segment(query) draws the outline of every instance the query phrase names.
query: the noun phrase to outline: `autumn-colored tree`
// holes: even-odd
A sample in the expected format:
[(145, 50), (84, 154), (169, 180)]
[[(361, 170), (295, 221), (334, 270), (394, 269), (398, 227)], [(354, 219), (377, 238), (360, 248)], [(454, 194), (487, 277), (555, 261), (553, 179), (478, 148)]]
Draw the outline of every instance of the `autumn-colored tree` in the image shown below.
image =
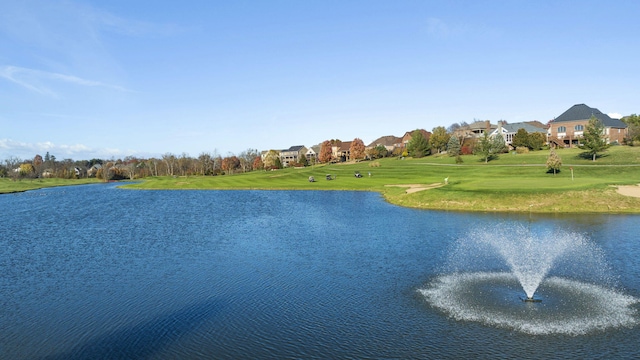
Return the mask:
[(19, 166), (19, 171), (20, 177), (33, 177), (34, 173), (35, 173), (33, 165), (29, 163), (24, 163)]
[(322, 163), (326, 163), (331, 161), (332, 157), (332, 145), (331, 141), (327, 140), (325, 140), (321, 145), (320, 152), (318, 156), (318, 160)]
[(265, 170), (268, 170), (282, 168), (278, 165), (281, 164), (279, 156), (279, 153), (275, 150), (269, 150), (264, 159), (264, 163), (263, 165)]
[(222, 159), (222, 161), (221, 166), (222, 170), (229, 174), (232, 174), (234, 170), (238, 169), (240, 166), (240, 160), (235, 156), (229, 156)]
[(443, 126), (439, 126), (432, 129), (432, 133), (429, 139), (429, 146), (435, 153), (439, 153), (445, 150), (451, 136), (446, 130)]
[(264, 169), (264, 164), (260, 156), (257, 156), (254, 160), (252, 165), (252, 169), (255, 170), (260, 170)]
[(548, 173), (553, 172), (554, 175), (559, 171), (562, 164), (562, 160), (561, 159), (557, 154), (554, 149), (551, 149), (548, 157), (546, 162), (547, 170)]
[(365, 156), (365, 146), (363, 141), (359, 138), (355, 138), (351, 143), (349, 151), (350, 151), (350, 158), (354, 160), (360, 160), (364, 158)]
[(34, 167), (34, 170), (37, 176), (38, 176), (41, 174), (44, 161), (41, 155), (37, 154), (34, 158), (32, 163)]

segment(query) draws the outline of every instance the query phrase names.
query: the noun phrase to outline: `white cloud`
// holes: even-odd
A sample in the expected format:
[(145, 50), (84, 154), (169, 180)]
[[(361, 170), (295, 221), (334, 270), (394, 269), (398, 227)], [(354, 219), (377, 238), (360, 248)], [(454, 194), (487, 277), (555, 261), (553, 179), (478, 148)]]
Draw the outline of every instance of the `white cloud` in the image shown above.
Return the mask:
[(130, 90), (120, 86), (100, 82), (81, 78), (75, 76), (43, 71), (39, 70), (13, 66), (4, 66), (0, 68), (0, 77), (17, 84), (38, 94), (56, 97), (57, 93), (50, 89), (48, 85), (55, 85), (56, 81), (80, 86), (91, 87), (98, 87), (110, 89), (122, 92), (130, 92)]
[(57, 159), (61, 160), (65, 158), (70, 158), (74, 160), (87, 160), (93, 158), (100, 158), (105, 159), (122, 157), (130, 155), (136, 155), (140, 156), (144, 155), (129, 149), (124, 150), (116, 148), (93, 148), (87, 145), (79, 143), (75, 144), (57, 144), (49, 141), (33, 143), (23, 142), (5, 138), (0, 140), (0, 161), (11, 158), (30, 159), (37, 154), (44, 156), (48, 151), (51, 155), (55, 155)]
[(610, 117), (615, 119), (619, 119), (623, 117), (623, 115), (619, 113), (608, 113), (607, 115)]

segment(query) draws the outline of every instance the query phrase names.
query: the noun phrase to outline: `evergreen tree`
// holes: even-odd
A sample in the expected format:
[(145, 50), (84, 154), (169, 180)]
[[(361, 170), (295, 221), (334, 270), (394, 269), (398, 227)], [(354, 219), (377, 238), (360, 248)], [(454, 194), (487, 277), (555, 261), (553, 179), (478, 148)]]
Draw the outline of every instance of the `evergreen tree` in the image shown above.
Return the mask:
[(592, 115), (586, 128), (583, 135), (581, 148), (585, 150), (584, 155), (590, 157), (595, 161), (599, 153), (604, 152), (609, 146), (604, 135), (604, 124), (593, 115)]
[(429, 145), (426, 139), (420, 130), (414, 130), (411, 135), (412, 136), (407, 146), (407, 150), (412, 157), (416, 158), (420, 158), (425, 156), (429, 154)]
[(447, 146), (447, 152), (450, 157), (459, 156), (461, 153), (461, 146), (459, 141), (457, 137), (455, 136), (450, 136)]

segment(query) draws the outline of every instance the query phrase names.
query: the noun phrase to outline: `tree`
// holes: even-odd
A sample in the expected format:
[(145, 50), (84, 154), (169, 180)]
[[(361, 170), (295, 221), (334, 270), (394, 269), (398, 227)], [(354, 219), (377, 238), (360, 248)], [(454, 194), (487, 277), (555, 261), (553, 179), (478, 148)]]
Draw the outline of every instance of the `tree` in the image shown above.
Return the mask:
[(461, 145), (458, 138), (455, 136), (450, 136), (449, 140), (447, 144), (447, 152), (450, 157), (457, 157), (460, 155), (461, 151)]
[(34, 158), (32, 163), (33, 163), (35, 175), (38, 177), (40, 176), (42, 172), (42, 168), (44, 161), (41, 155), (37, 154)]
[(632, 145), (637, 145), (633, 143), (639, 141), (640, 141), (640, 116), (636, 114), (632, 114), (632, 115), (624, 117), (621, 119), (628, 127), (627, 144)]
[(583, 134), (581, 149), (587, 150), (582, 154), (587, 157), (591, 157), (594, 162), (598, 156), (598, 154), (604, 152), (608, 147), (606, 139), (604, 136), (604, 124), (593, 115), (592, 115), (586, 128)]
[(365, 156), (365, 146), (363, 141), (359, 138), (355, 138), (351, 143), (349, 151), (350, 151), (350, 155), (351, 159), (356, 160), (356, 161), (364, 158)]
[(125, 162), (125, 168), (129, 179), (132, 180), (135, 178), (135, 173), (138, 166), (138, 161), (137, 159), (132, 157), (132, 158)]
[(252, 149), (250, 148), (240, 153), (239, 157), (240, 163), (240, 168), (243, 172), (247, 172), (251, 170), (255, 159), (260, 157), (257, 149)]
[(163, 162), (166, 164), (167, 171), (167, 175), (173, 176), (174, 174), (174, 170), (176, 163), (176, 156), (171, 153), (165, 153), (162, 157)]
[(240, 161), (237, 157), (232, 155), (224, 158), (223, 157), (221, 166), (222, 170), (229, 174), (232, 174), (234, 170), (238, 169), (240, 166)]
[(387, 156), (389, 152), (387, 148), (384, 145), (380, 144), (376, 146), (377, 147), (367, 149), (366, 152), (367, 156), (371, 159), (375, 159), (385, 157)]
[(506, 145), (503, 137), (498, 135), (492, 138), (485, 132), (484, 136), (480, 138), (478, 143), (475, 148), (476, 154), (480, 156), (484, 161), (486, 163), (491, 160), (497, 157), (497, 154), (506, 151)]
[(426, 139), (421, 131), (417, 129), (412, 132), (410, 141), (407, 145), (407, 151), (412, 157), (416, 158), (420, 158), (425, 156), (429, 154), (429, 145)]
[(278, 165), (281, 164), (279, 157), (279, 153), (275, 150), (269, 150), (265, 156), (263, 166), (265, 170), (277, 169), (282, 168)]
[(206, 152), (203, 152), (199, 155), (197, 163), (198, 165), (199, 171), (202, 176), (210, 174), (212, 171), (212, 159), (211, 154), (210, 154)]
[(257, 156), (254, 160), (252, 166), (253, 170), (260, 170), (264, 169), (264, 164), (260, 156)]
[(554, 149), (551, 149), (548, 157), (546, 163), (547, 168), (547, 172), (553, 172), (554, 176), (559, 171), (562, 164), (562, 160), (561, 159), (557, 154)]
[(530, 134), (529, 135), (529, 144), (531, 149), (534, 150), (541, 150), (544, 145), (546, 141), (546, 135), (543, 133), (539, 132), (535, 132)]
[(180, 171), (180, 175), (183, 176), (188, 176), (189, 174), (189, 170), (191, 167), (192, 159), (187, 153), (183, 152), (177, 160), (178, 166), (178, 170)]
[(35, 170), (32, 164), (30, 163), (24, 163), (19, 166), (19, 173), (20, 177), (26, 177), (30, 178), (34, 176), (35, 172)]
[(524, 147), (531, 148), (530, 139), (529, 133), (523, 128), (520, 128), (513, 137), (512, 142), (512, 146), (517, 147)]
[(327, 140), (325, 140), (321, 145), (320, 152), (318, 156), (318, 160), (322, 163), (327, 163), (331, 161), (332, 159), (332, 146), (331, 141)]
[(451, 136), (443, 126), (439, 126), (432, 129), (432, 133), (429, 139), (429, 145), (431, 149), (438, 153), (442, 152), (442, 151), (446, 150), (449, 140)]

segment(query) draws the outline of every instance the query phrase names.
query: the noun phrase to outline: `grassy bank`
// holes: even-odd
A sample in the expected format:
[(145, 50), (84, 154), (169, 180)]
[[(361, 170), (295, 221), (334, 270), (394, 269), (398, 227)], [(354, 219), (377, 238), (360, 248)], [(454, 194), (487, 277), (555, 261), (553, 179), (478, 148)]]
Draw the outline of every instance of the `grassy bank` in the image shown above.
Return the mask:
[[(138, 189), (213, 189), (356, 190), (380, 192), (389, 202), (399, 205), (418, 208), (469, 211), (527, 212), (547, 213), (582, 212), (640, 213), (640, 198), (623, 196), (616, 193), (615, 185), (631, 185), (640, 183), (640, 148), (618, 146), (610, 149), (605, 156), (595, 162), (579, 157), (580, 149), (562, 149), (558, 152), (564, 164), (559, 174), (546, 174), (545, 164), (548, 154), (547, 150), (525, 154), (504, 154), (498, 159), (485, 164), (476, 156), (463, 156), (463, 164), (457, 165), (454, 159), (447, 156), (431, 156), (419, 159), (383, 159), (371, 162), (320, 165), (299, 169), (286, 169), (267, 172), (263, 171), (212, 177), (165, 177), (149, 178), (139, 183), (125, 186)], [(405, 187), (387, 185), (427, 185), (438, 184), (443, 186), (408, 194)], [(324, 180), (327, 174), (332, 175), (336, 180)], [(362, 174), (362, 178), (353, 177), (356, 170)], [(312, 183), (307, 180), (312, 175), (317, 181)], [(448, 184), (444, 185), (444, 179), (448, 176)]]
[(31, 190), (50, 187), (76, 185), (99, 182), (95, 179), (60, 179), (56, 178), (38, 179), (23, 179), (15, 181), (7, 178), (0, 178), (0, 194), (7, 193), (21, 192)]

